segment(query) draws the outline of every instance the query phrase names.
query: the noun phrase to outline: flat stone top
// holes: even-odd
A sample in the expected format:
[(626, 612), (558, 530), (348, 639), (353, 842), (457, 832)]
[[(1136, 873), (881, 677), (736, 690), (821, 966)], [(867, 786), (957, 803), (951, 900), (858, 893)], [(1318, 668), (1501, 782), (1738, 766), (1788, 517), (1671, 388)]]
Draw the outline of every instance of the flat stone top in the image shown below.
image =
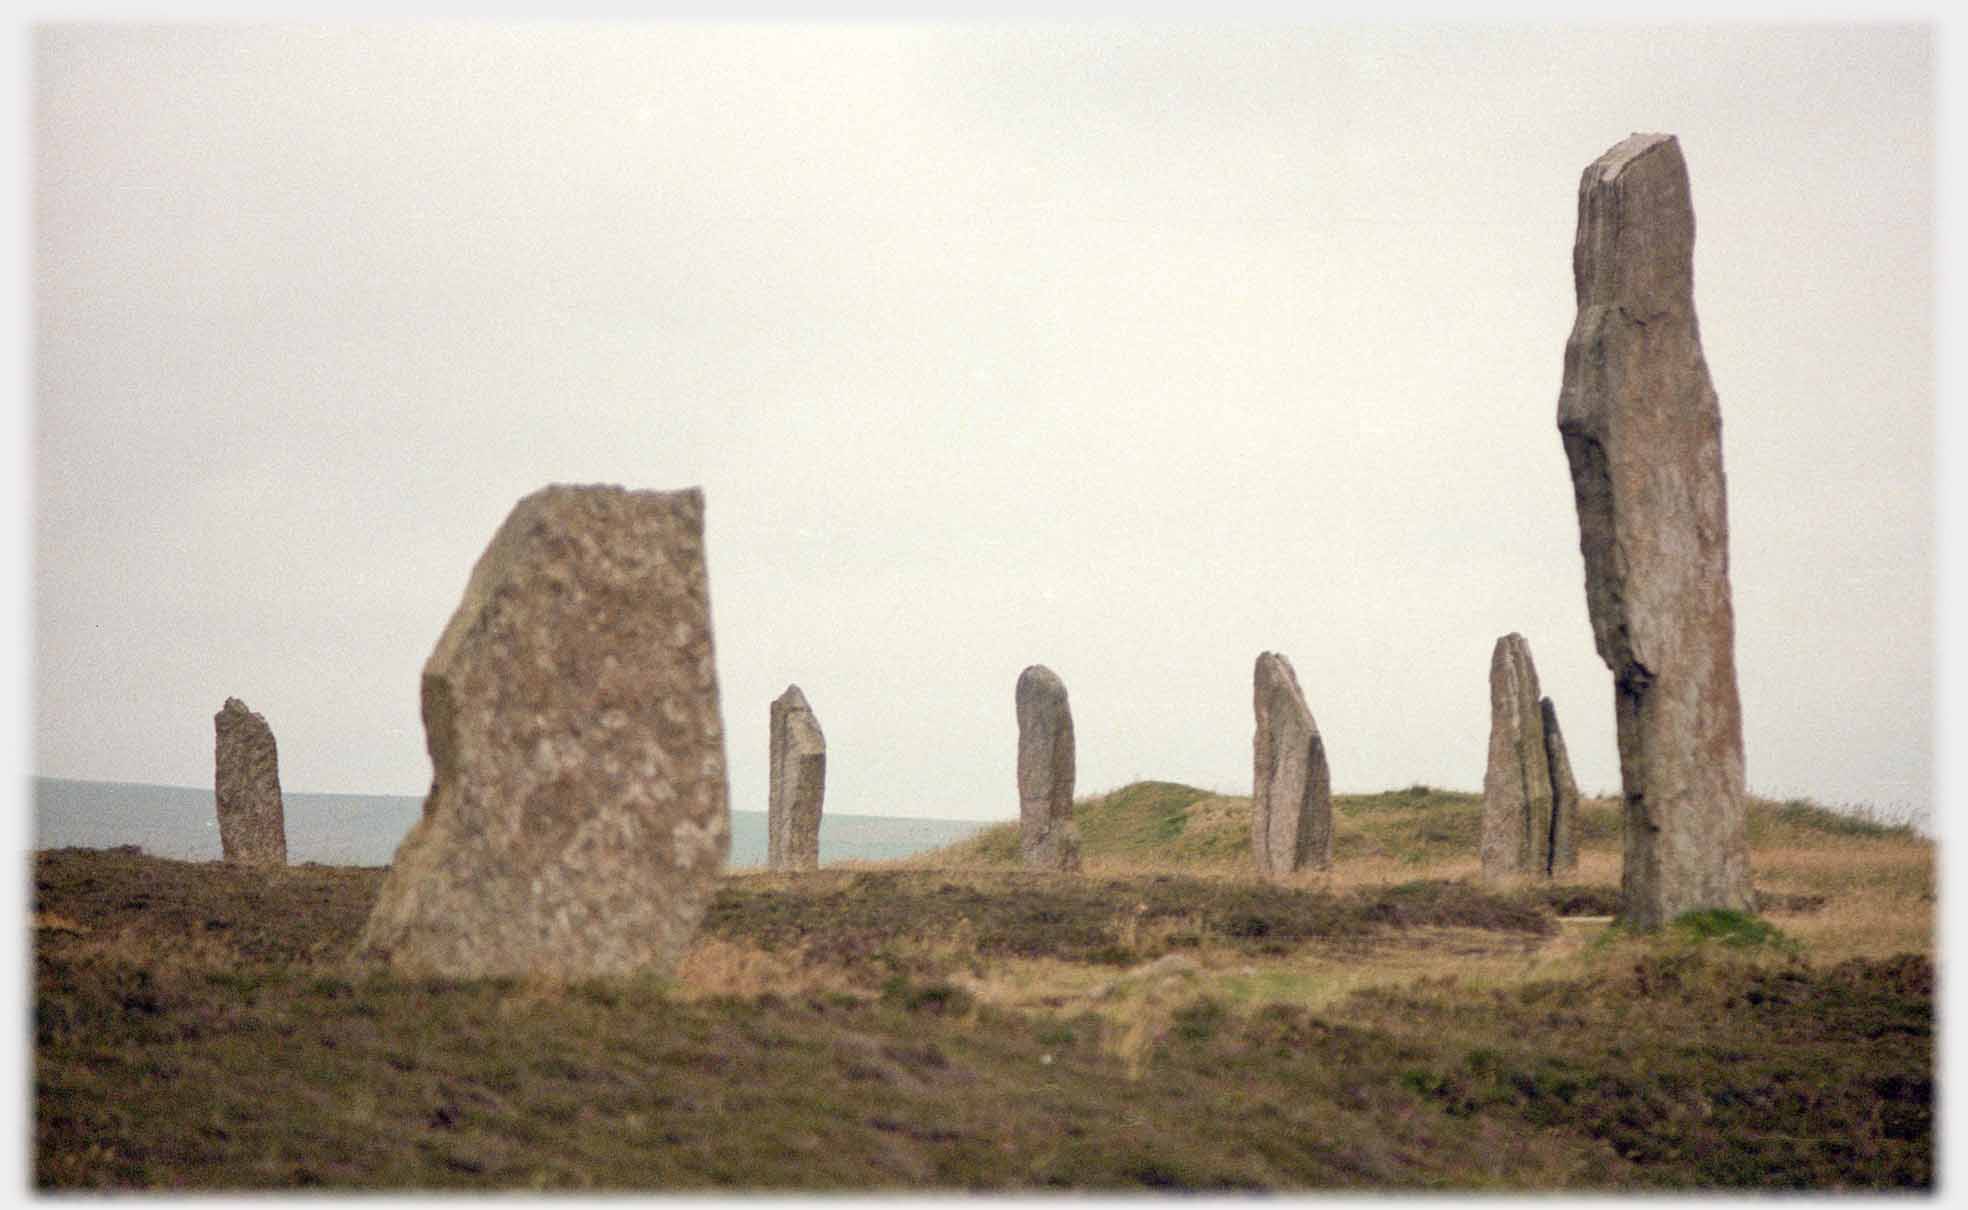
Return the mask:
[(630, 489), (617, 484), (572, 484), (554, 483), (539, 489), (522, 498), (521, 503), (564, 496), (615, 495), (658, 501), (687, 508), (694, 504), (700, 515), (702, 510), (703, 494), (701, 487), (689, 487), (671, 490)]
[(1678, 141), (1674, 135), (1658, 133), (1634, 133), (1605, 152), (1590, 165), (1587, 176), (1598, 183), (1606, 183), (1620, 175), (1629, 165), (1649, 153), (1664, 146), (1672, 146), (1678, 150)]

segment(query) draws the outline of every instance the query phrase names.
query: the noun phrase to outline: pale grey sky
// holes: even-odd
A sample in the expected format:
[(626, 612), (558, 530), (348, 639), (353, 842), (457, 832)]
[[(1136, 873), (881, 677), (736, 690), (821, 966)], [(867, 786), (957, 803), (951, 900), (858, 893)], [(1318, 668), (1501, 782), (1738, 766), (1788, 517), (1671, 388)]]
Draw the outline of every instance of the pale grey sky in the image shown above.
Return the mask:
[(1925, 810), (1934, 773), (1935, 45), (1931, 30), (1893, 25), (1439, 28), (516, 25), (279, 28), (50, 25), (32, 33), (33, 771), (52, 776), (209, 785), (213, 711), (235, 694), (269, 719), (289, 790), (420, 794), (428, 783), (417, 677), (481, 550), (516, 499), (551, 481), (706, 490), (712, 608), (735, 808), (763, 810), (769, 700), (800, 683), (828, 736), (830, 811), (1013, 818), (1014, 680), (1027, 663), (1052, 666), (1072, 694), (1083, 792), (1149, 776), (1248, 793), (1253, 659), (1267, 649), (1291, 658), (1326, 741), (1337, 790), (1481, 785), (1488, 727), (1487, 664), (1497, 635), (1524, 633), (1588, 792), (1618, 789), (1609, 675), (1593, 650), (1556, 401), (1574, 308), (1570, 259), (1580, 170), (1634, 130), (1679, 135), (1697, 213), (1696, 304), (1723, 415), (1748, 776), (1756, 792)]

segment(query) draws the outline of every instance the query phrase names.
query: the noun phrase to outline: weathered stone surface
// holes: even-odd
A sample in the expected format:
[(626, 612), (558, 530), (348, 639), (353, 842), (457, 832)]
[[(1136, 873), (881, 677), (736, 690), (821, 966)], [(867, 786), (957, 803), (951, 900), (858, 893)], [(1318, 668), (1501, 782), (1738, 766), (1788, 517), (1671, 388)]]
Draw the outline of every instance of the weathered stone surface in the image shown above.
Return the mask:
[(215, 717), (215, 799), (224, 862), (249, 865), (286, 865), (287, 847), (284, 829), (284, 804), (279, 780), (277, 746), (272, 732), (262, 715), (250, 711), (240, 699), (228, 697)]
[(1327, 869), (1332, 865), (1332, 809), (1330, 775), (1322, 738), (1289, 661), (1283, 655), (1266, 652), (1257, 657), (1254, 670), (1254, 712), (1255, 716), (1252, 839), (1254, 861), (1261, 876), (1278, 877), (1306, 868)]
[(1045, 666), (1027, 667), (1016, 681), (1015, 702), (1019, 733), (1017, 768), (1021, 823), (1020, 846), (1023, 863), (1027, 869), (1074, 871), (1080, 868), (1079, 840), (1071, 812), (1075, 780), (1075, 738), (1067, 691), (1059, 677)]
[(1580, 186), (1573, 271), (1579, 311), (1567, 345), (1558, 419), (1577, 503), (1589, 609), (1599, 654), (1612, 671), (1624, 799), (1624, 903), (1627, 922), (1649, 928), (1691, 909), (1753, 907), (1745, 829), (1742, 730), (1735, 667), (1720, 413), (1701, 347), (1691, 282), (1694, 221), (1686, 168), (1677, 140), (1667, 135), (1637, 134), (1616, 145), (1585, 169)]
[(726, 769), (709, 606), (701, 491), (633, 492), (618, 487), (552, 486), (520, 500), (477, 561), (463, 598), (422, 671), (422, 710), (435, 777), (421, 819), (399, 847), (356, 952), (407, 973), (466, 977), (527, 974), (569, 979), (669, 969), (697, 929), (730, 844)]
[(1491, 727), (1484, 784), (1481, 841), (1482, 872), (1485, 878), (1548, 874), (1550, 865), (1553, 798), (1536, 671), (1526, 639), (1514, 632), (1496, 640), (1490, 670)]
[(1539, 703), (1549, 781), (1552, 791), (1552, 814), (1548, 872), (1554, 875), (1576, 869), (1579, 796), (1552, 699), (1544, 696)]
[(770, 794), (768, 806), (768, 869), (789, 871), (814, 870), (819, 864), (819, 832), (823, 809), (826, 758), (824, 735), (800, 688), (794, 684), (770, 705)]

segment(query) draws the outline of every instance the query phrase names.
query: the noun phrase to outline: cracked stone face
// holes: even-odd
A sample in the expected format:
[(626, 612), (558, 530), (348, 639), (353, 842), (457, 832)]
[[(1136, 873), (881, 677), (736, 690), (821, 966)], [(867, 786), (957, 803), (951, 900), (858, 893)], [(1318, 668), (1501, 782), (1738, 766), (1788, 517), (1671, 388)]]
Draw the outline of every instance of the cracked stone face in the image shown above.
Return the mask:
[(277, 746), (272, 732), (262, 715), (250, 711), (240, 699), (228, 697), (215, 718), (215, 800), (224, 862), (247, 865), (287, 865), (287, 846), (284, 831), (284, 804), (279, 780)]
[(1017, 779), (1020, 801), (1020, 848), (1024, 867), (1037, 870), (1074, 871), (1080, 868), (1079, 840), (1071, 812), (1075, 778), (1075, 737), (1066, 688), (1060, 678), (1045, 666), (1026, 667), (1016, 683), (1015, 704), (1018, 727)]
[(1266, 652), (1258, 656), (1254, 669), (1253, 811), (1252, 822), (1253, 859), (1261, 876), (1281, 876), (1305, 868), (1328, 869), (1332, 863), (1332, 811), (1330, 777), (1323, 741), (1290, 663), (1283, 655)]
[(1496, 640), (1490, 670), (1491, 728), (1483, 792), (1481, 866), (1484, 878), (1549, 874), (1554, 800), (1536, 670), (1526, 639), (1514, 632)]
[(1554, 875), (1576, 870), (1578, 857), (1577, 842), (1579, 796), (1552, 698), (1546, 697), (1539, 700), (1545, 747), (1545, 756), (1553, 797), (1548, 872)]
[(570, 979), (670, 969), (698, 928), (730, 846), (726, 769), (709, 606), (701, 491), (645, 492), (614, 487), (552, 486), (520, 500), (476, 563), (460, 604), (423, 669), (421, 703), (435, 778), (421, 819), (398, 849), (356, 953), (408, 973), (463, 977), (531, 975)]
[(1619, 143), (1586, 168), (1580, 184), (1573, 274), (1579, 311), (1566, 348), (1558, 421), (1575, 491), (1589, 610), (1597, 649), (1613, 675), (1624, 801), (1626, 920), (1650, 928), (1690, 909), (1752, 909), (1745, 825), (1742, 728), (1734, 662), (1726, 500), (1719, 405), (1703, 356), (1692, 293), (1694, 221), (1686, 164), (1673, 136), (1639, 133)]

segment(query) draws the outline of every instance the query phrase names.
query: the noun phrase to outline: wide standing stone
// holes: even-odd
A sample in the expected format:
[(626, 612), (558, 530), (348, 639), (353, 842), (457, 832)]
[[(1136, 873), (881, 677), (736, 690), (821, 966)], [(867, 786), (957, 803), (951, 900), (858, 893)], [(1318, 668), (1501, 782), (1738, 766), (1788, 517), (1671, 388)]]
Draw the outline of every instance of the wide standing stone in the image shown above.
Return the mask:
[(1623, 917), (1639, 927), (1654, 927), (1685, 911), (1708, 908), (1753, 910), (1745, 827), (1742, 729), (1735, 669), (1720, 412), (1702, 351), (1691, 283), (1694, 222), (1686, 167), (1677, 140), (1665, 135), (1636, 133), (1587, 166), (1580, 184), (1574, 266), (1578, 313), (1567, 345), (1558, 419), (1578, 510), (1588, 605), (1598, 652), (1612, 671), (1624, 801)]
[(1075, 780), (1075, 738), (1067, 692), (1061, 679), (1045, 666), (1027, 667), (1016, 681), (1015, 702), (1019, 733), (1017, 778), (1020, 800), (1020, 850), (1025, 868), (1072, 872), (1080, 868), (1079, 840), (1071, 812)]
[(1552, 813), (1548, 872), (1552, 874), (1575, 870), (1577, 865), (1577, 837), (1579, 796), (1552, 699), (1544, 696), (1539, 703), (1549, 781), (1552, 789)]
[(826, 758), (824, 735), (800, 688), (794, 684), (770, 705), (770, 794), (768, 806), (768, 868), (774, 870), (812, 870), (818, 868), (819, 832), (823, 809)]
[(1494, 646), (1490, 672), (1491, 727), (1484, 784), (1480, 851), (1484, 878), (1549, 873), (1553, 801), (1536, 670), (1525, 638), (1514, 633), (1500, 637)]
[(224, 862), (249, 865), (285, 865), (287, 861), (283, 800), (279, 779), (276, 739), (262, 715), (250, 711), (240, 699), (228, 697), (215, 717), (215, 799)]
[(697, 488), (669, 493), (553, 485), (520, 500), (479, 559), (457, 609), (423, 669), (422, 711), (435, 778), (421, 819), (399, 847), (358, 945), (358, 954), (408, 973), (465, 977), (530, 974), (569, 979), (670, 969), (700, 923), (729, 846), (727, 783), (703, 540), (703, 497)]
[(1266, 652), (1257, 657), (1254, 670), (1254, 711), (1255, 717), (1252, 834), (1253, 855), (1259, 874), (1268, 877), (1282, 876), (1309, 867), (1324, 869), (1331, 867), (1333, 835), (1330, 774), (1322, 739), (1290, 663), (1283, 655)]

